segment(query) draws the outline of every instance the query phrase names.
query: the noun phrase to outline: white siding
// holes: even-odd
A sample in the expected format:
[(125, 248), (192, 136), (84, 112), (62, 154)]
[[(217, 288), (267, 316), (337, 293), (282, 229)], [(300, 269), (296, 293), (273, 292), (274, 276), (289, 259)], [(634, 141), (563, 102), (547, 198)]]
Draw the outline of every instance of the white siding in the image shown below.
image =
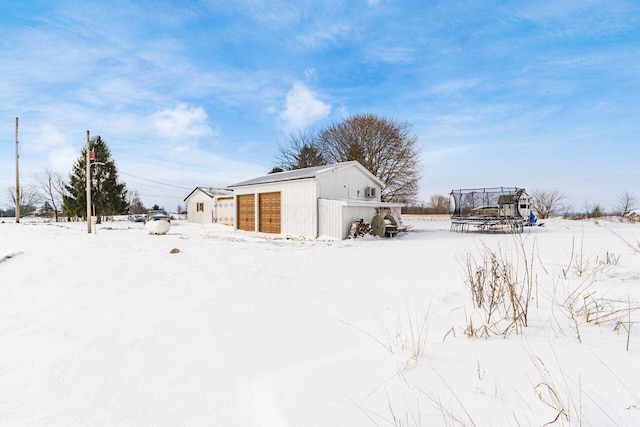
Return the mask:
[(318, 237), (327, 237), (337, 239), (343, 239), (342, 225), (342, 205), (339, 201), (323, 199), (318, 199)]
[(325, 174), (317, 178), (318, 185), (320, 189), (317, 197), (325, 199), (360, 199), (365, 200), (365, 189), (368, 187), (376, 188), (376, 197), (367, 200), (373, 200), (380, 201), (380, 189), (377, 182), (373, 180), (366, 175), (354, 165), (350, 167), (345, 167), (337, 169), (331, 173)]
[[(212, 197), (198, 189), (191, 194), (186, 200), (187, 208), (187, 218), (188, 222), (203, 224), (212, 223), (220, 223), (226, 225), (233, 225), (234, 221), (235, 201), (232, 196), (230, 200), (229, 196), (216, 196)], [(197, 203), (203, 203), (205, 208), (201, 211), (197, 210)], [(221, 197), (222, 201), (217, 199)]]
[(338, 239), (344, 239), (348, 237), (352, 225), (356, 220), (361, 218), (366, 222), (370, 222), (376, 213), (376, 208), (367, 206), (347, 206), (344, 201), (336, 200), (321, 199), (318, 201), (319, 219), (319, 237), (326, 237)]
[[(312, 179), (302, 179), (298, 180), (270, 183), (239, 187), (235, 188), (235, 195), (275, 192), (281, 192), (281, 234), (286, 235), (293, 235), (314, 238), (317, 236), (317, 190), (315, 181)], [(256, 231), (259, 226), (258, 221), (259, 215), (256, 208)]]
[(323, 175), (317, 178), (319, 190), (318, 197), (325, 199), (358, 199), (365, 200), (365, 188), (372, 187), (376, 189), (376, 197), (368, 200), (380, 200), (380, 188), (376, 182), (363, 173), (355, 165), (351, 167), (340, 168), (327, 174)]
[[(194, 193), (192, 193), (186, 201), (187, 205), (187, 218), (188, 222), (204, 224), (213, 222), (214, 200), (208, 195), (197, 189)], [(204, 210), (197, 213), (197, 203), (204, 203)]]

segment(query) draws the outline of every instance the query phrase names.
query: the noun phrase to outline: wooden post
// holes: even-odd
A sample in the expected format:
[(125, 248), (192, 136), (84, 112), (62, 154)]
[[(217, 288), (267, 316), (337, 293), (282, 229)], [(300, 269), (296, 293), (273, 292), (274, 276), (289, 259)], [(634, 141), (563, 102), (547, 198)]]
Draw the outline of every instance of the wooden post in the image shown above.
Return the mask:
[(15, 133), (16, 147), (16, 181), (15, 196), (16, 200), (15, 207), (15, 222), (18, 223), (20, 222), (20, 194), (19, 171), (19, 160), (18, 137), (18, 133), (19, 119), (20, 118), (16, 117)]
[(86, 202), (87, 200), (86, 210), (87, 230), (90, 235), (92, 226), (91, 195), (91, 189), (90, 166), (90, 132), (88, 129), (86, 132)]

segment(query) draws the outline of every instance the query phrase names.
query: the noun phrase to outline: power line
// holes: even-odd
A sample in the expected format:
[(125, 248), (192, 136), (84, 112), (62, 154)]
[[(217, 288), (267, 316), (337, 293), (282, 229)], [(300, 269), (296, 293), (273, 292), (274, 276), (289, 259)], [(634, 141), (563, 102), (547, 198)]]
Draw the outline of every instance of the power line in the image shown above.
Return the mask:
[(192, 188), (183, 187), (165, 183), (145, 178), (130, 174), (120, 171), (121, 174), (133, 177), (139, 179), (166, 186), (173, 187), (185, 190), (192, 190)]
[(149, 197), (160, 198), (169, 199), (184, 200), (184, 198), (179, 196), (173, 196), (159, 195), (143, 194), (139, 194), (140, 197), (144, 197), (151, 198)]
[(152, 188), (160, 189), (166, 191), (179, 192), (184, 194), (184, 190), (182, 188), (178, 189), (169, 188), (169, 189), (165, 188), (161, 186), (157, 185), (148, 184), (136, 181), (127, 181), (127, 186), (129, 187), (138, 186), (142, 186)]

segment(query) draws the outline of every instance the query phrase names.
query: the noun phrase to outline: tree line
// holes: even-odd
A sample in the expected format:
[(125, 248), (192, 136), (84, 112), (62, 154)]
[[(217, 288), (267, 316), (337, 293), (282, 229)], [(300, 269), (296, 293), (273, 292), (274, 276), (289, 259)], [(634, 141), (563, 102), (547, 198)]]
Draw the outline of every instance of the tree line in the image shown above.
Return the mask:
[(585, 202), (581, 208), (566, 202), (566, 195), (558, 190), (534, 190), (531, 194), (532, 207), (537, 212), (539, 217), (543, 219), (553, 216), (562, 216), (566, 218), (597, 218), (609, 215), (624, 217), (628, 217), (637, 207), (638, 200), (636, 195), (626, 190), (619, 194), (615, 204), (608, 211), (603, 204), (595, 202)]
[[(608, 211), (602, 203), (585, 202), (583, 206), (577, 208), (572, 204), (566, 203), (566, 195), (558, 190), (546, 190), (536, 189), (531, 192), (531, 207), (540, 219), (544, 219), (554, 216), (561, 216), (565, 218), (597, 218), (612, 215), (627, 218), (638, 208), (638, 199), (636, 195), (628, 191), (624, 191), (618, 195), (616, 203)], [(409, 214), (446, 214), (451, 213), (453, 207), (448, 196), (440, 195), (432, 195), (428, 202), (416, 203), (411, 204), (402, 209), (402, 213)]]

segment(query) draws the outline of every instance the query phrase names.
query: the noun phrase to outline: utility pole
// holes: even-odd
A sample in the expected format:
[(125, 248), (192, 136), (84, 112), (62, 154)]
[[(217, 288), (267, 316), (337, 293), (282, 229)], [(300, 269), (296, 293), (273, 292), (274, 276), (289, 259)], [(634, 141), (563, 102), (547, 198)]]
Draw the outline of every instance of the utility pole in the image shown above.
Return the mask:
[(18, 137), (18, 133), (19, 119), (20, 118), (16, 117), (15, 133), (16, 147), (16, 181), (15, 196), (16, 200), (15, 207), (15, 222), (18, 223), (20, 222), (20, 196), (19, 173), (19, 160)]
[(90, 167), (90, 132), (88, 129), (86, 132), (86, 193), (87, 207), (86, 205), (87, 227), (88, 233), (90, 234), (92, 230), (91, 199), (91, 190)]

